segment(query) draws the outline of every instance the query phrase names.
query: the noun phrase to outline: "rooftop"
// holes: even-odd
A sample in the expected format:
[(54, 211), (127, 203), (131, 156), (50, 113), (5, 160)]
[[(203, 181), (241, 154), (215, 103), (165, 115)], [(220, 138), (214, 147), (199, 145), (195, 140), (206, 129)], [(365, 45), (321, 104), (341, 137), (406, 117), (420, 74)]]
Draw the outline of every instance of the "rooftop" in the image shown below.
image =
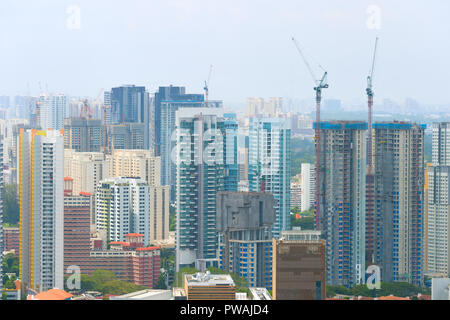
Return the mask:
[(197, 272), (199, 273), (189, 275), (185, 275), (185, 280), (188, 286), (213, 286), (222, 285), (235, 286), (234, 282), (230, 275), (223, 274), (217, 275), (210, 274), (207, 270), (205, 273)]
[(63, 290), (57, 289), (50, 289), (50, 290), (43, 292), (33, 296), (32, 295), (28, 296), (27, 300), (67, 300), (74, 296), (73, 295)]

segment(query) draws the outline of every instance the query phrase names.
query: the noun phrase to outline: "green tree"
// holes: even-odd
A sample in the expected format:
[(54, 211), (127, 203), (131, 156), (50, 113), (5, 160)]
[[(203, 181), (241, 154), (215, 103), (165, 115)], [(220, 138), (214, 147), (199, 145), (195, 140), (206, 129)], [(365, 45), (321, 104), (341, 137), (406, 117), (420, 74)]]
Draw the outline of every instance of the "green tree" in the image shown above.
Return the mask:
[(155, 289), (167, 289), (165, 278), (164, 274), (162, 273), (161, 273), (158, 279), (157, 283), (155, 287)]
[(8, 293), (4, 292), (2, 294), (2, 300), (7, 300), (7, 294)]
[(169, 207), (169, 231), (175, 231), (176, 229), (176, 207), (171, 205)]
[(94, 284), (95, 287), (99, 288), (105, 283), (116, 280), (117, 278), (115, 274), (113, 272), (105, 270), (102, 270), (98, 269), (100, 270), (95, 270), (92, 274), (91, 279)]
[(3, 261), (3, 272), (4, 274), (9, 273), (14, 273), (18, 278), (19, 274), (19, 256), (12, 253), (9, 253), (4, 256)]
[(315, 152), (314, 141), (310, 139), (292, 138), (291, 141), (291, 177), (301, 173), (301, 163), (315, 163)]
[(18, 196), (18, 189), (17, 184), (6, 184), (4, 188), (3, 195), (3, 222), (12, 225), (18, 225), (19, 221), (20, 214), (20, 210)]
[(179, 287), (183, 286), (184, 280), (183, 278), (185, 274), (193, 274), (199, 272), (199, 270), (195, 268), (189, 267), (183, 267), (185, 268), (181, 268), (175, 275), (175, 280), (174, 287)]
[(214, 267), (209, 267), (208, 270), (212, 274), (227, 274), (231, 276), (235, 284), (237, 293), (238, 292), (246, 292), (248, 296), (250, 293), (249, 288), (249, 284), (247, 279), (239, 276), (238, 274), (230, 272), (227, 272), (221, 269)]
[(314, 228), (314, 217), (312, 216), (305, 216), (300, 219), (296, 219), (295, 215), (291, 215), (291, 226), (294, 227), (299, 227), (303, 230), (313, 230)]

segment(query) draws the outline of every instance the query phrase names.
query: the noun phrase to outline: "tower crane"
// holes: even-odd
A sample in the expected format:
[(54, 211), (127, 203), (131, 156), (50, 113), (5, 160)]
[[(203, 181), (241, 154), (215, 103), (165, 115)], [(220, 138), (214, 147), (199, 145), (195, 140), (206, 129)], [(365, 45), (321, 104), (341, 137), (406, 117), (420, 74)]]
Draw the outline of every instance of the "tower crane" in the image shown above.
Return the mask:
[(322, 89), (325, 89), (329, 87), (327, 80), (327, 72), (319, 64), (319, 67), (325, 72), (320, 80), (316, 77), (311, 67), (303, 53), (298, 43), (295, 38), (292, 38), (292, 42), (293, 41), (315, 84), (314, 90), (316, 93), (316, 113), (315, 142), (315, 172), (316, 176), (315, 178), (316, 182), (315, 191), (315, 219), (316, 229), (320, 231), (321, 217), (323, 212), (320, 208), (320, 175), (321, 171), (320, 164), (320, 113), (321, 99)]
[[(373, 141), (372, 118), (373, 98), (374, 94), (373, 89), (373, 78), (376, 56), (378, 41), (378, 36), (375, 40), (371, 69), (367, 78), (367, 86), (366, 91), (368, 98), (368, 134), (367, 149), (368, 147), (367, 158), (366, 183), (366, 256), (373, 264), (375, 261), (375, 237), (376, 233), (375, 224), (375, 188), (374, 184), (375, 178), (375, 173), (373, 161)], [(385, 141), (381, 141), (380, 143), (385, 143)]]
[(373, 54), (372, 65), (369, 75), (367, 78), (367, 86), (366, 91), (368, 98), (368, 135), (368, 163), (369, 173), (373, 174), (373, 170), (372, 151), (372, 120), (373, 98), (374, 93), (373, 90), (373, 77), (375, 65), (376, 56), (378, 41), (378, 36), (375, 40), (375, 45)]
[(208, 74), (208, 79), (209, 80), (205, 81), (205, 85), (204, 89), (205, 93), (205, 107), (208, 108), (208, 102), (209, 86), (210, 80), (213, 66), (211, 65), (210, 64), (209, 76)]

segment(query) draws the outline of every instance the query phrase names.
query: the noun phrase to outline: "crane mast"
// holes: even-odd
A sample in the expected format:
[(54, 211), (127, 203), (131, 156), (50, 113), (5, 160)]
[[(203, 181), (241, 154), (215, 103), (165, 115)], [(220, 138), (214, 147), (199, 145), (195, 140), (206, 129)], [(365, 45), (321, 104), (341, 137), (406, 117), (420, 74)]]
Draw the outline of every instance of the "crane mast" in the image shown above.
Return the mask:
[(320, 112), (322, 93), (322, 89), (328, 88), (329, 86), (327, 82), (327, 73), (325, 70), (321, 79), (316, 78), (312, 69), (302, 51), (297, 41), (293, 37), (292, 40), (293, 41), (304, 62), (307, 67), (310, 74), (315, 84), (314, 90), (316, 93), (316, 117), (315, 138), (314, 136), (315, 144), (315, 182), (316, 180), (315, 189), (315, 222), (316, 230), (321, 230), (321, 223), (323, 212), (323, 210), (320, 210), (320, 189), (321, 185), (320, 150)]
[(373, 77), (375, 65), (375, 61), (378, 42), (378, 38), (376, 38), (372, 61), (372, 66), (367, 79), (367, 86), (366, 91), (368, 99), (368, 123), (367, 158), (366, 187), (366, 254), (373, 264), (375, 261), (375, 236), (376, 232), (375, 225), (375, 173), (373, 159), (373, 132), (372, 128), (373, 106)]
[(209, 80), (205, 81), (205, 85), (204, 89), (205, 93), (205, 107), (208, 108), (208, 103), (209, 87), (210, 79), (212, 71), (213, 66), (211, 65), (210, 64), (209, 76), (208, 74), (208, 79)]

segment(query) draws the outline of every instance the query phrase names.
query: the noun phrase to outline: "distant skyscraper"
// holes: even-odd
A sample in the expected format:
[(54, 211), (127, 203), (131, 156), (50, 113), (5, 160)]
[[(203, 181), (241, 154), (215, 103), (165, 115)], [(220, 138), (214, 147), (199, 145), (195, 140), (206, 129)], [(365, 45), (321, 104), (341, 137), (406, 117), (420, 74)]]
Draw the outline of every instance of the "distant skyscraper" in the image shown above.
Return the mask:
[(68, 106), (67, 102), (67, 98), (64, 94), (50, 95), (46, 94), (40, 96), (38, 102), (39, 107), (38, 118), (38, 124), (42, 130), (49, 130), (47, 129), (59, 130), (64, 128), (64, 120), (67, 116), (67, 110)]
[(148, 183), (140, 178), (128, 178), (123, 177), (119, 178), (109, 178), (102, 181), (97, 185), (96, 200), (96, 227), (97, 231), (103, 230), (107, 232), (107, 241), (125, 241), (125, 236), (130, 233), (138, 233), (144, 235), (144, 245), (150, 245), (150, 213), (150, 196)]
[(109, 144), (109, 148), (118, 149), (148, 149), (145, 146), (146, 125), (143, 123), (123, 123), (119, 125), (111, 125), (107, 126), (110, 138), (108, 142)]
[(249, 117), (254, 117), (263, 113), (264, 109), (264, 99), (260, 97), (248, 97), (246, 103), (246, 116)]
[(272, 195), (267, 193), (227, 192), (219, 192), (217, 195), (217, 221), (216, 226), (219, 233), (219, 267), (225, 271), (235, 273), (248, 280), (250, 287), (264, 287), (271, 291), (272, 287), (272, 246), (271, 227), (275, 220), (274, 199)]
[(146, 94), (145, 87), (142, 86), (126, 85), (120, 87), (112, 88), (110, 96), (112, 111), (112, 120), (114, 124), (119, 124), (125, 122), (133, 122), (144, 123), (146, 114), (148, 111), (148, 100), (146, 106)]
[(104, 108), (102, 118), (104, 126), (105, 125), (113, 124), (112, 123), (112, 115), (111, 96), (111, 92), (109, 91), (105, 91), (104, 94), (104, 102), (103, 104)]
[(359, 284), (364, 283), (365, 255), (365, 203), (366, 159), (366, 143), (367, 123), (347, 121), (321, 122), (320, 157), (319, 162), (321, 167), (320, 188), (320, 207), (316, 212), (319, 216), (321, 236), (326, 240), (327, 278), (327, 284), (334, 285), (342, 285), (349, 287)]
[(424, 133), (425, 125), (419, 125), (408, 122), (383, 122), (374, 124), (375, 166), (375, 224), (377, 229), (376, 238), (375, 264), (380, 265), (382, 281), (388, 282), (395, 281), (404, 281), (417, 285), (422, 285), (424, 260), (423, 252), (424, 200)]
[(427, 234), (426, 242), (427, 252), (426, 261), (427, 267), (427, 271), (431, 273), (441, 273), (445, 275), (450, 275), (450, 265), (449, 261), (450, 255), (450, 234), (449, 230), (450, 224), (450, 201), (449, 197), (450, 193), (450, 123), (445, 122), (433, 123), (432, 130), (432, 161), (431, 165), (427, 167), (428, 185), (428, 190), (426, 190), (428, 198), (428, 213), (425, 221)]
[(96, 119), (74, 118), (68, 118), (64, 120), (64, 128), (65, 134), (64, 138), (65, 142), (65, 148), (69, 149), (73, 149), (79, 152), (100, 152), (104, 142), (104, 129), (101, 120)]
[(19, 139), (18, 155), (19, 159), (19, 174), (20, 226), (21, 239), (20, 244), (20, 278), (24, 287), (39, 291), (44, 291), (54, 288), (64, 289), (64, 271), (63, 258), (64, 248), (63, 223), (64, 215), (63, 211), (64, 203), (63, 183), (64, 145), (62, 132), (54, 130), (45, 131), (31, 130), (26, 131), (22, 129)]
[[(237, 151), (237, 145), (228, 147), (227, 143), (234, 140), (225, 138), (227, 120), (223, 115), (223, 110), (216, 108), (183, 108), (177, 111), (176, 119), (177, 127), (177, 145), (173, 153), (176, 160), (177, 175), (176, 192), (177, 215), (176, 250), (176, 262), (177, 270), (182, 266), (197, 264), (202, 269), (212, 260), (217, 261), (216, 203), (216, 192), (225, 190), (225, 155), (229, 152), (234, 155)], [(237, 186), (237, 181), (231, 184)]]
[[(156, 95), (155, 102), (155, 121), (158, 122), (159, 112), (160, 114), (160, 122), (155, 124), (157, 144), (159, 140), (156, 156), (158, 152), (161, 157), (161, 185), (169, 185), (171, 188), (171, 201), (175, 200), (176, 165), (172, 162), (171, 153), (175, 144), (176, 137), (175, 130), (175, 113), (180, 108), (185, 108), (202, 107), (204, 104), (204, 98), (203, 94), (184, 94), (184, 87), (178, 88), (170, 87), (167, 89), (160, 88), (159, 95)], [(210, 107), (214, 106), (210, 103)]]
[(284, 119), (277, 119), (263, 118), (261, 119), (251, 119), (249, 137), (249, 191), (254, 192), (267, 192), (273, 194), (276, 201), (275, 205), (276, 213), (276, 220), (272, 228), (272, 232), (275, 238), (279, 237), (282, 230), (290, 230), (290, 182), (291, 166), (290, 143), (291, 132), (289, 126), (289, 122)]
[(153, 146), (150, 146), (150, 128), (153, 124), (150, 123), (151, 115), (149, 95), (143, 86), (127, 85), (115, 88), (112, 88), (110, 96), (111, 104), (111, 121), (113, 124), (132, 123), (140, 123), (144, 124), (143, 131), (143, 149), (148, 149)]
[[(152, 101), (153, 105), (154, 115), (155, 139), (155, 154), (160, 156), (161, 132), (161, 101), (171, 101), (173, 96), (175, 100), (181, 100), (179, 99), (181, 96), (185, 96), (185, 87), (180, 87), (170, 86), (168, 87), (159, 87), (158, 91), (156, 92)], [(189, 96), (185, 99), (193, 98), (194, 102), (197, 97), (193, 96)]]
[(300, 210), (305, 211), (311, 209), (315, 204), (315, 164), (303, 163), (301, 165), (301, 205)]

